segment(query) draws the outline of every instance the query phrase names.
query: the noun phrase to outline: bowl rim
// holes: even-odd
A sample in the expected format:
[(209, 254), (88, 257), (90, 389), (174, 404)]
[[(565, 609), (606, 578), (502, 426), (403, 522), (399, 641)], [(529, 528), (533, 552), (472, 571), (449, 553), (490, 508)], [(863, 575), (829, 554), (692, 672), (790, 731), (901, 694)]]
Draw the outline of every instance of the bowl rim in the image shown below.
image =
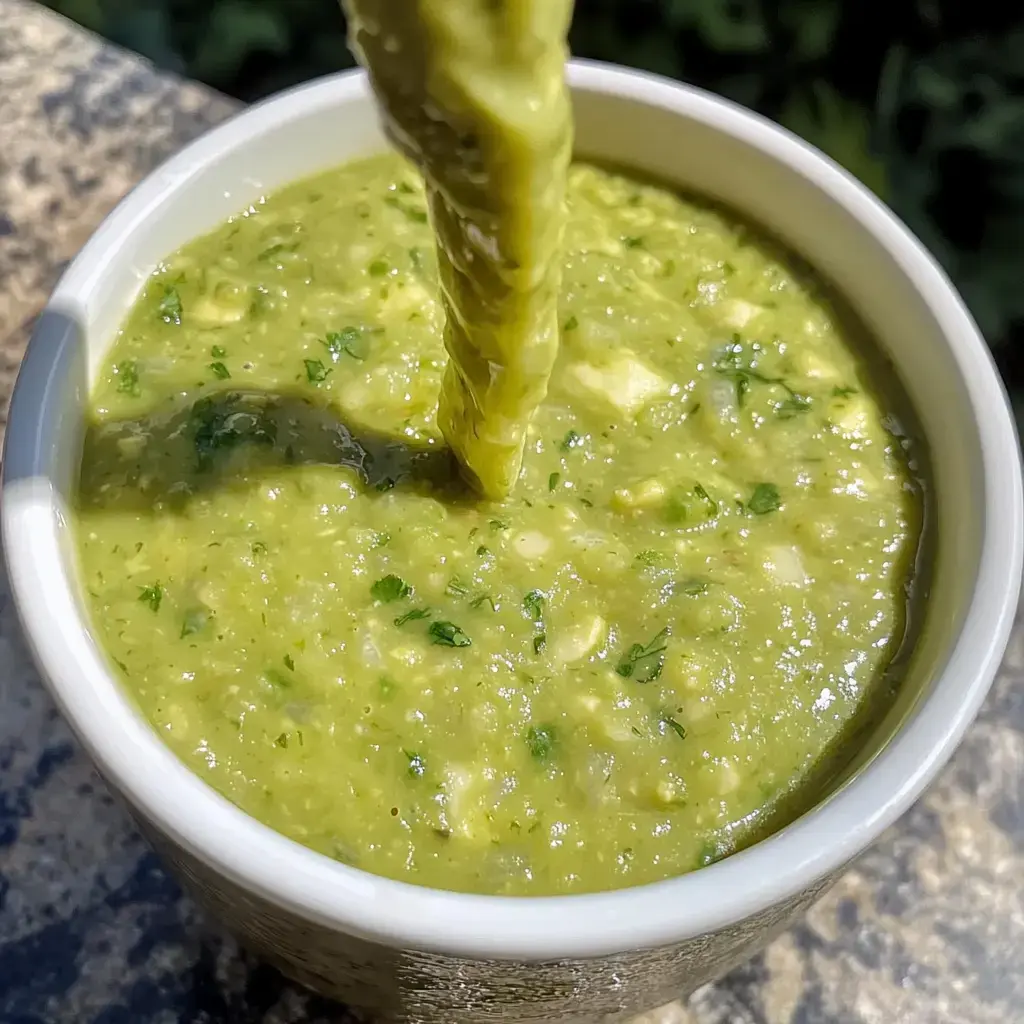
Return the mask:
[[(943, 766), (975, 716), (998, 668), (1016, 610), (1022, 561), (1021, 474), (1013, 416), (990, 354), (953, 286), (916, 238), (862, 185), (817, 150), (771, 122), (718, 96), (653, 75), (589, 61), (572, 61), (568, 78), (573, 89), (653, 104), (724, 132), (792, 169), (850, 213), (899, 261), (905, 276), (933, 313), (959, 366), (977, 422), (984, 475), (984, 524), (977, 583), (951, 656), (914, 713), (877, 757), (831, 799), (765, 840), (708, 868), (657, 883), (594, 894), (538, 897), (481, 896), (426, 888), (345, 866), (287, 839), (242, 812), (184, 767), (131, 705), (97, 653), (85, 655), (85, 619), (56, 627), (46, 588), (71, 585), (55, 522), (60, 515), (47, 477), (57, 453), (39, 455), (43, 488), (19, 488), (4, 469), (2, 528), (11, 588), (30, 648), (59, 705), (100, 770), (143, 815), (190, 854), (238, 886), (304, 919), (383, 945), (479, 959), (536, 961), (600, 956), (665, 945), (708, 934), (791, 899), (840, 870), (910, 806)], [(85, 295), (120, 236), (140, 228), (147, 210), (185, 187), (194, 171), (241, 144), (255, 124), (265, 128), (343, 101), (371, 102), (365, 74), (357, 69), (303, 84), (249, 108), (189, 144), (141, 182), (104, 221), (62, 277), (47, 307), (56, 309)], [(44, 428), (45, 411), (14, 401), (4, 449), (31, 444)]]

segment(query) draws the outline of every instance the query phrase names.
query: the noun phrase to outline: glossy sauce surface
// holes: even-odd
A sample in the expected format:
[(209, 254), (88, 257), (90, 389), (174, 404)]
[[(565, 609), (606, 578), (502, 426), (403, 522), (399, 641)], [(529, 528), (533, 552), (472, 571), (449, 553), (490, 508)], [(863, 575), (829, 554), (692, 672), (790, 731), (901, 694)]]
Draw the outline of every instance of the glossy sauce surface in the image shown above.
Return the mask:
[(851, 729), (892, 692), (883, 672), (901, 640), (922, 509), (911, 443), (902, 439), (846, 329), (816, 285), (749, 229), (704, 204), (583, 164), (570, 169), (558, 320), (562, 339), (548, 394), (528, 428), (522, 474), (510, 500), (481, 502), (465, 490), (436, 426), (437, 397), (446, 366), (442, 309), (422, 181), (398, 157), (382, 155), (288, 187), (170, 257), (148, 285), (114, 345), (94, 396), (94, 420), (86, 439), (78, 525), (83, 575), (98, 635), (158, 733), (195, 772), (251, 814), (299, 842), (371, 871), (444, 888), (523, 894), (593, 891), (664, 878), (711, 862), (783, 823), (828, 774)]

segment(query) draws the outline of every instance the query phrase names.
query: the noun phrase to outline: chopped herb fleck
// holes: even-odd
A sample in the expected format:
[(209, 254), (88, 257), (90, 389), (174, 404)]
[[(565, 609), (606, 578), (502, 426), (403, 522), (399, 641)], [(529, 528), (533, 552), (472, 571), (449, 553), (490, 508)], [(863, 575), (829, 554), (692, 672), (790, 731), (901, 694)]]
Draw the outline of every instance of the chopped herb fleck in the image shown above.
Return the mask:
[(383, 603), (390, 603), (413, 595), (413, 589), (400, 576), (389, 574), (373, 582), (371, 589), (371, 597)]
[(368, 266), (368, 273), (374, 277), (379, 277), (388, 274), (391, 268), (389, 263), (386, 260), (378, 259), (371, 262)]
[(482, 594), (474, 598), (470, 603), (470, 607), (475, 609), (481, 607), (484, 603), (488, 603), (490, 606), (492, 611), (497, 611), (498, 605), (490, 594)]
[(571, 429), (567, 432), (560, 445), (561, 451), (569, 451), (574, 448), (584, 445), (584, 438), (574, 430)]
[(808, 411), (812, 407), (812, 402), (809, 397), (796, 393), (792, 393), (785, 399), (776, 406), (776, 414), (782, 419), (790, 419), (801, 413)]
[(763, 515), (778, 510), (781, 506), (781, 498), (777, 487), (771, 483), (759, 483), (755, 487), (747, 506), (755, 515)]
[(404, 753), (408, 761), (408, 774), (413, 777), (420, 777), (424, 775), (426, 770), (426, 763), (424, 758), (418, 753), (405, 750)]
[(269, 685), (277, 689), (289, 689), (292, 685), (292, 680), (273, 666), (264, 670), (263, 677)]
[(540, 622), (543, 618), (546, 595), (539, 590), (533, 590), (525, 595), (522, 604), (524, 610), (531, 619), (536, 622)]
[(268, 549), (266, 544), (261, 541), (256, 541), (251, 544), (251, 552), (253, 556), (258, 556), (266, 553)]
[(449, 621), (436, 620), (430, 624), (428, 631), (432, 644), (451, 647), (466, 647), (471, 645), (471, 640), (459, 626)]
[(712, 498), (702, 484), (698, 482), (694, 488), (694, 494), (708, 505), (714, 515), (718, 515), (719, 509), (718, 502)]
[(742, 344), (738, 335), (733, 335), (733, 341), (727, 348), (723, 355), (712, 364), (712, 368), (720, 375), (734, 382), (738, 404), (742, 405), (745, 397), (753, 382), (786, 386), (780, 379), (768, 376), (759, 371), (750, 363), (744, 361)]
[(328, 332), (325, 340), (321, 342), (327, 349), (331, 356), (333, 362), (338, 362), (342, 355), (346, 354), (357, 361), (364, 361), (369, 353), (369, 340), (365, 331), (355, 326), (348, 326), (337, 332)]
[(283, 658), (283, 662), (287, 668), (291, 671), (295, 672), (295, 664), (294, 660), (290, 654), (286, 654)]
[(535, 635), (533, 639), (533, 649), (535, 654), (538, 655), (545, 649), (547, 641), (546, 634), (542, 632)]
[(165, 323), (180, 325), (182, 314), (182, 305), (179, 293), (174, 286), (165, 286), (163, 295), (158, 305), (158, 314)]
[(709, 580), (696, 577), (691, 577), (680, 582), (679, 586), (683, 593), (689, 596), (700, 596), (706, 594), (709, 588), (710, 584)]
[(153, 612), (157, 612), (160, 607), (163, 595), (163, 587), (158, 583), (149, 586), (140, 588), (139, 601), (148, 605)]
[(643, 248), (644, 242), (643, 237), (637, 236), (623, 236), (622, 241), (627, 249)]
[(275, 741), (276, 745), (281, 748), (286, 749), (288, 745), (288, 737), (287, 733), (282, 733), (278, 735)]
[(216, 361), (209, 364), (209, 368), (217, 379), (228, 379), (231, 377), (231, 373), (224, 363), (220, 361)]
[(660, 717), (660, 722), (664, 726), (672, 730), (681, 739), (686, 739), (686, 730), (671, 714), (663, 713)]
[(299, 242), (289, 243), (280, 242), (272, 245), (263, 250), (258, 254), (257, 259), (261, 261), (269, 261), (275, 256), (283, 252), (294, 253), (299, 247)]
[(326, 380), (327, 376), (333, 371), (325, 366), (320, 359), (304, 359), (307, 378), (310, 383), (320, 383)]
[[(665, 504), (663, 514), (666, 521), (675, 524), (685, 522), (699, 518), (699, 512), (704, 519), (716, 516), (719, 511), (719, 503), (711, 497), (703, 486), (698, 482), (691, 492), (683, 488), (675, 488), (669, 495)], [(706, 507), (707, 513), (700, 506), (694, 507), (693, 497), (697, 498)]]
[(430, 616), (431, 610), (426, 607), (411, 610), (394, 619), (395, 626), (401, 626), (410, 621), (422, 620)]
[(634, 643), (616, 666), (616, 670), (621, 677), (630, 678), (639, 683), (651, 682), (660, 676), (664, 666), (669, 630), (666, 626), (647, 644)]
[(482, 557), (486, 557), (491, 554), (490, 550), (486, 546), (482, 545), (477, 548), (476, 552), (477, 556)]
[(835, 386), (832, 391), (832, 397), (845, 398), (858, 393), (857, 389), (852, 387), (847, 387)]
[(226, 348), (220, 345), (215, 345), (211, 347), (210, 352), (211, 358), (218, 359), (224, 358), (227, 354)]
[(451, 578), (445, 588), (445, 592), (448, 596), (457, 597), (463, 597), (469, 594), (470, 588), (463, 584), (461, 580), (457, 576)]
[(560, 473), (556, 472), (552, 472), (549, 476), (548, 481), (548, 488), (549, 492), (554, 492), (560, 481)]
[(506, 530), (509, 528), (509, 524), (504, 521), (496, 519), (490, 519), (489, 524), (491, 530), (497, 532)]
[(554, 726), (531, 726), (526, 733), (525, 738), (526, 743), (532, 757), (539, 762), (549, 761), (555, 748), (556, 736)]
[(140, 392), (138, 367), (135, 360), (126, 360), (114, 365), (114, 374), (118, 377), (117, 392), (138, 396)]
[(563, 332), (569, 332), (578, 328), (578, 320), (575, 315), (571, 315), (565, 322), (563, 326)]
[(651, 549), (647, 549), (639, 552), (635, 557), (635, 561), (639, 562), (643, 565), (648, 566), (656, 566), (661, 560), (661, 556), (658, 551)]

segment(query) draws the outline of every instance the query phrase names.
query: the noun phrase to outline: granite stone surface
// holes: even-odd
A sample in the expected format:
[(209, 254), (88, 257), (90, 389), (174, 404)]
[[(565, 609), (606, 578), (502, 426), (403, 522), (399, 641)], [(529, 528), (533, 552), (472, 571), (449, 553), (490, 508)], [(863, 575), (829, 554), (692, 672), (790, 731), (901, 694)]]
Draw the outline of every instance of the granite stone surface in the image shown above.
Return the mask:
[[(324, 1024), (352, 1019), (347, 1011), (299, 990), (243, 952), (183, 896), (89, 766), (37, 679), (23, 643), (6, 584), (0, 575), (0, 1024), (287, 1024)], [(1024, 631), (1018, 630), (983, 714), (937, 785), (798, 925), (756, 958), (690, 999), (643, 1018), (647, 1024), (1011, 1024), (1024, 1018)], [(4, 408), (33, 318), (63, 266), (114, 202), (153, 165), (234, 108), (225, 98), (165, 75), (23, 0), (0, 0), (0, 392)]]

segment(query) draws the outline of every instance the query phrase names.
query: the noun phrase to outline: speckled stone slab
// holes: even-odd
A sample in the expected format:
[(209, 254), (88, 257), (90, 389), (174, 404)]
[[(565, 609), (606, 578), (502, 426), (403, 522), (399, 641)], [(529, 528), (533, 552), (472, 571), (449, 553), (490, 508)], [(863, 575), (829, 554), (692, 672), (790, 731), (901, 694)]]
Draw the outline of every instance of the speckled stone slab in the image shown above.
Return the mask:
[[(26, 653), (5, 581), (0, 575), (0, 1024), (336, 1024), (353, 1018), (345, 1010), (302, 992), (244, 953), (183, 896), (93, 773), (40, 685)], [(643, 1024), (1016, 1024), (1024, 1021), (1024, 626), (1016, 632), (994, 693), (953, 763), (927, 797), (812, 909), (805, 921), (755, 959), (689, 999), (644, 1017)], [(32, 319), (63, 266), (115, 201), (154, 164), (234, 108), (225, 98), (165, 75), (23, 0), (0, 0), (0, 397), (5, 406)]]

